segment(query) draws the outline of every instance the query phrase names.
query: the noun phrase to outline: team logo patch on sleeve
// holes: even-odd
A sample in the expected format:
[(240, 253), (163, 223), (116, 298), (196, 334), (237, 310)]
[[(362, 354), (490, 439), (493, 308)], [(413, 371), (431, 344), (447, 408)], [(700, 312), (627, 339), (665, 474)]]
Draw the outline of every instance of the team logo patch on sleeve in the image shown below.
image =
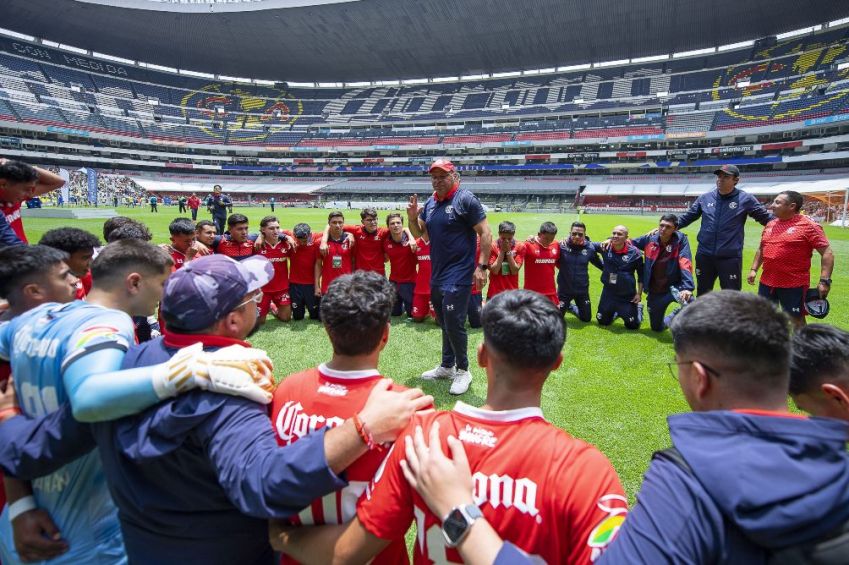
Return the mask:
[(607, 514), (595, 528), (591, 532), (587, 542), (588, 546), (592, 548), (591, 560), (596, 561), (601, 555), (609, 544), (613, 541), (625, 520), (628, 510), (626, 498), (620, 495), (610, 494), (600, 498), (597, 504), (600, 510)]
[(118, 329), (112, 326), (99, 325), (87, 328), (80, 333), (78, 339), (74, 345), (74, 349), (84, 348), (95, 343), (106, 341), (124, 341)]

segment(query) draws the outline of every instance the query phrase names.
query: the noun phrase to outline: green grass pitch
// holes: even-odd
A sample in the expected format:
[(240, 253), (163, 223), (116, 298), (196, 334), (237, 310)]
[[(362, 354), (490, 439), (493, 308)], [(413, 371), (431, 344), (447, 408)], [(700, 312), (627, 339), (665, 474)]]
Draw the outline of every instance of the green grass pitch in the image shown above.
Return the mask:
[[(548, 420), (575, 436), (597, 445), (612, 461), (632, 502), (654, 451), (670, 445), (665, 416), (688, 409), (675, 380), (670, 376), (666, 363), (674, 357), (669, 332), (657, 334), (648, 329), (647, 318), (639, 331), (626, 331), (619, 320), (606, 329), (592, 322), (584, 324), (567, 314), (568, 333), (563, 366), (550, 376), (544, 390), (542, 408)], [(435, 397), (437, 408), (451, 408), (456, 398), (449, 395), (447, 382), (425, 383), (416, 378), (423, 371), (434, 367), (440, 360), (440, 332), (434, 323), (415, 324), (394, 318), (389, 342), (381, 359), (380, 372), (408, 386), (420, 386)], [(328, 360), (332, 350), (319, 323), (310, 321), (282, 323), (270, 317), (268, 322), (251, 340), (255, 346), (267, 350), (274, 361), (278, 378)], [(826, 231), (837, 259), (831, 298), (832, 312), (825, 321), (849, 330), (849, 312), (846, 307), (849, 292), (849, 230), (827, 227)], [(604, 239), (616, 224), (625, 224), (634, 236), (655, 228), (659, 214), (642, 216), (583, 215), (592, 240)], [(500, 221), (508, 219), (516, 223), (520, 237), (535, 234), (541, 222), (549, 220), (558, 224), (560, 238), (568, 233), (569, 224), (578, 217), (574, 214), (492, 213), (488, 219), (494, 230)], [(153, 230), (155, 243), (168, 241), (167, 224), (178, 215), (176, 207), (161, 206), (158, 215), (141, 208), (119, 209), (119, 213), (142, 220)], [(326, 223), (327, 210), (276, 208), (282, 226), (288, 228), (305, 220), (317, 231)], [(479, 406), (486, 398), (486, 374), (472, 362), (473, 385), (462, 401)], [(24, 218), (28, 236), (34, 244), (47, 229), (66, 225), (63, 220)], [(747, 223), (744, 274), (748, 269), (762, 228), (752, 220)], [(270, 210), (261, 208), (236, 209), (249, 217), (253, 231)], [(72, 224), (101, 236), (102, 220), (79, 220)], [(591, 267), (591, 296), (595, 308), (601, 288), (596, 268)], [(482, 339), (481, 330), (470, 330), (470, 354)], [(359, 210), (344, 210), (348, 223), (359, 223)], [(685, 230), (694, 246), (698, 224)], [(819, 274), (819, 258), (815, 253), (812, 270), (815, 280)], [(198, 218), (210, 218), (202, 211)], [(755, 289), (744, 284), (748, 292)]]

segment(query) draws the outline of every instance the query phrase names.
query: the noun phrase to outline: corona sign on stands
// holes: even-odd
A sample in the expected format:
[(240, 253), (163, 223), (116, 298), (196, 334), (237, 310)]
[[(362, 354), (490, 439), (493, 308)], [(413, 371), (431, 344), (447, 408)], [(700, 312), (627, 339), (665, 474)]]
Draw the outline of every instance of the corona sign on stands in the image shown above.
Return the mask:
[[(186, 94), (181, 101), (182, 113), (185, 118), (191, 118), (187, 114), (188, 107), (196, 109), (209, 118), (214, 118), (219, 108), (223, 108), (225, 113), (237, 113), (235, 121), (240, 124), (244, 119), (244, 125), (238, 129), (245, 130), (257, 130), (257, 135), (239, 135), (239, 141), (263, 141), (269, 133), (263, 130), (264, 126), (291, 126), (303, 113), (303, 103), (282, 90), (273, 90), (278, 96), (271, 98), (257, 96), (236, 86), (229, 90), (225, 84), (210, 84), (197, 91)], [(208, 135), (218, 138), (225, 138), (226, 130), (212, 128), (208, 123), (199, 127)]]

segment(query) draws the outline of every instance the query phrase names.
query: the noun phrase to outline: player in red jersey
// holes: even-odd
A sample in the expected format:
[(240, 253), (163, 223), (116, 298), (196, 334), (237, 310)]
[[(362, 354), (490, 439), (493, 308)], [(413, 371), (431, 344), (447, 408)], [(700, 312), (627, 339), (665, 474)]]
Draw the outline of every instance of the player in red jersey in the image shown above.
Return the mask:
[(315, 296), (319, 297), (325, 294), (331, 282), (340, 276), (353, 272), (353, 251), (356, 246), (343, 230), (344, 216), (340, 211), (332, 211), (328, 217), (328, 228), (327, 253), (325, 257), (319, 253), (316, 259), (314, 289)]
[(75, 299), (84, 299), (90, 290), (92, 283), (90, 269), (94, 253), (94, 249), (99, 247), (101, 242), (96, 236), (84, 230), (77, 228), (68, 227), (64, 228), (55, 228), (44, 233), (38, 244), (58, 249), (68, 254), (66, 262), (72, 273), (78, 280), (76, 287)]
[(262, 243), (258, 253), (264, 256), (273, 264), (275, 273), (270, 282), (262, 288), (263, 296), (259, 306), (259, 323), (263, 325), (273, 302), (276, 307), (275, 315), (280, 321), (289, 322), (292, 316), (292, 310), (289, 289), (289, 277), (288, 260), (293, 251), (293, 246), (290, 241), (285, 235), (281, 238), (280, 225), (276, 216), (270, 215), (263, 218), (260, 223), (260, 230), (262, 237)]
[(315, 266), (319, 253), (321, 234), (313, 234), (309, 225), (305, 223), (300, 223), (295, 225), (291, 233), (294, 238), (295, 242), (290, 259), (290, 270), (289, 274), (292, 314), (293, 320), (303, 320), (308, 311), (310, 319), (319, 320), (320, 300), (314, 293), (315, 279)]
[[(322, 302), (322, 322), (334, 349), (331, 360), (314, 368), (286, 377), (276, 389), (272, 403), (272, 423), (281, 445), (288, 445), (324, 427), (335, 427), (360, 413), (373, 388), (383, 378), (377, 369), (380, 355), (389, 338), (390, 316), (394, 292), (389, 282), (373, 273), (357, 272), (334, 280)], [(388, 452), (382, 445), (374, 447), (344, 470), (349, 486), (318, 499), (289, 522), (299, 526), (347, 523), (356, 515), (356, 504)], [(403, 533), (393, 540), (374, 562), (392, 564), (409, 562)], [(393, 385), (393, 390), (407, 390), (401, 386)], [(368, 436), (367, 423), (363, 433)], [(420, 407), (428, 406), (424, 400)]]
[(802, 194), (794, 191), (785, 191), (776, 196), (770, 208), (776, 218), (767, 223), (763, 231), (760, 245), (747, 278), (749, 284), (754, 284), (758, 269), (762, 264), (763, 268), (758, 294), (779, 304), (798, 327), (805, 325), (805, 314), (804, 301), (810, 282), (811, 259), (814, 249), (821, 255), (820, 279), (818, 285), (819, 294), (823, 298), (827, 297), (831, 284), (831, 275), (834, 265), (834, 254), (821, 226), (800, 212), (803, 202)]
[(48, 193), (63, 186), (64, 180), (59, 176), (49, 171), (17, 161), (0, 158), (0, 212), (4, 217), (4, 224), (0, 230), (0, 246), (27, 244), (26, 237), (20, 211), (21, 205), (28, 199)]
[[(419, 414), (401, 435), (386, 462), (357, 506), (357, 518), (347, 525), (272, 531), (272, 545), (290, 555), (318, 562), (365, 562), (404, 532), (415, 519), (418, 533), (414, 549), (414, 563), (462, 562), (457, 550), (446, 546), (447, 538), (459, 544), (468, 528), (446, 519), (455, 515), (453, 506), (431, 509), (405, 478), (405, 470), (419, 470), (402, 463), (419, 426), (426, 437), (432, 434), (444, 449), (450, 435), (464, 445), (471, 472), (463, 479), (459, 512), (486, 519), (497, 534), (546, 563), (586, 564), (598, 557), (612, 539), (627, 512), (627, 500), (613, 466), (597, 448), (573, 437), (545, 420), (539, 406), (544, 381), (561, 364), (566, 332), (564, 319), (548, 299), (532, 292), (520, 290), (498, 294), (483, 311), (484, 339), (478, 350), (478, 361), (488, 374), (487, 403), (480, 409), (458, 402), (453, 410)], [(447, 484), (457, 481), (457, 475), (442, 477)]]
[[(372, 208), (366, 208), (361, 211), (361, 225), (351, 225), (343, 224), (342, 229), (346, 232), (352, 234), (356, 242), (354, 257), (354, 262), (356, 270), (365, 270), (374, 272), (385, 277), (385, 269), (384, 265), (385, 259), (383, 242), (388, 236), (389, 232), (388, 228), (379, 228), (376, 209)], [(328, 240), (329, 226), (324, 231), (321, 246), (321, 254), (326, 255), (328, 251)], [(408, 233), (408, 237), (412, 240), (412, 236)]]
[(523, 264), (525, 248), (523, 244), (515, 240), (516, 227), (512, 222), (504, 221), (499, 224), (498, 233), (499, 237), (493, 246), (491, 251), (489, 287), (487, 297), (488, 301), (501, 292), (508, 290), (515, 290), (519, 288), (518, 274)]
[(409, 316), (413, 316), (413, 304), (417, 273), (416, 244), (405, 231), (401, 214), (391, 213), (386, 218), (389, 234), (384, 241), (384, 252), (390, 264), (390, 274), (389, 279), (394, 285), (396, 292), (396, 298), (392, 312), (392, 316), (398, 316), (405, 312)]
[(169, 225), (170, 244), (164, 246), (174, 262), (174, 270), (181, 268), (184, 264), (201, 255), (208, 254), (208, 251), (196, 244), (196, 228), (193, 222), (187, 218), (176, 218)]
[(217, 229), (214, 223), (209, 220), (202, 220), (197, 223), (195, 227), (196, 241), (204, 245), (209, 248), (211, 248), (217, 233)]
[(215, 236), (212, 246), (212, 250), (216, 253), (225, 255), (239, 261), (254, 254), (256, 236), (249, 235), (249, 226), (248, 219), (245, 215), (238, 213), (234, 213), (227, 218), (228, 234)]
[(414, 322), (423, 322), (428, 316), (435, 317), (430, 302), (430, 286), (431, 270), (430, 243), (426, 236), (424, 235), (416, 240), (417, 249), (415, 254), (417, 263), (417, 272), (414, 290), (412, 313), (411, 315)]
[(538, 235), (525, 243), (524, 268), (525, 268), (524, 289), (532, 290), (544, 295), (554, 304), (559, 307), (559, 300), (557, 294), (555, 282), (555, 271), (559, 261), (559, 243), (556, 239), (557, 227), (553, 222), (544, 222), (540, 227)]

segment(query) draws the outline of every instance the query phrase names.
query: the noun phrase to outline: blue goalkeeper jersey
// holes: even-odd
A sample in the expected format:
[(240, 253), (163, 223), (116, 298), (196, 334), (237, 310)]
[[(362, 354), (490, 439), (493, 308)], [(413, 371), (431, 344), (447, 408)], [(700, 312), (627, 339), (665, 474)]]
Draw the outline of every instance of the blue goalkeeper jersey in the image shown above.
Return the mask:
[[(126, 351), (134, 341), (133, 321), (125, 313), (80, 301), (67, 304), (44, 304), (17, 317), (0, 327), (0, 358), (10, 361), (19, 403), (25, 415), (37, 417), (54, 411), (69, 400), (63, 380), (63, 372), (68, 366), (95, 351), (111, 347)], [(85, 563), (104, 564), (127, 563), (116, 509), (110, 496), (98, 452), (95, 450), (47, 475), (35, 480), (32, 485), (37, 506), (48, 512), (69, 544), (69, 551), (50, 563)], [(4, 564), (20, 561), (15, 553), (8, 514), (6, 510), (0, 519), (0, 543), (3, 547), (1, 559)]]

